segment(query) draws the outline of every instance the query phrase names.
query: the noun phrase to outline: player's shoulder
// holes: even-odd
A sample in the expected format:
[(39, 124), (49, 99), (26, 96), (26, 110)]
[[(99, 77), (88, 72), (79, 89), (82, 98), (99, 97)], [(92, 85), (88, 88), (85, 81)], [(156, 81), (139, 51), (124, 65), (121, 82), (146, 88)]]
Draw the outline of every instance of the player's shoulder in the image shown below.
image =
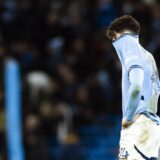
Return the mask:
[(155, 61), (153, 54), (146, 50), (144, 51), (146, 51), (145, 54), (147, 60), (152, 62), (156, 62)]
[(144, 48), (142, 46), (142, 50), (145, 56), (150, 59), (154, 59), (153, 54)]

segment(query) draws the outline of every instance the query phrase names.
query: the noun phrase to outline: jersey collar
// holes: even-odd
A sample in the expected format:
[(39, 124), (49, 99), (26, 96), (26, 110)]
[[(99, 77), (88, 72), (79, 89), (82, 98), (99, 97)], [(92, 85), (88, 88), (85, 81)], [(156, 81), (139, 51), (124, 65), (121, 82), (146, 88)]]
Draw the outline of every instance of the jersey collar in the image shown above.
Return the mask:
[(139, 38), (139, 35), (134, 33), (125, 33), (123, 34), (113, 41), (113, 43), (114, 43), (120, 39), (128, 35), (136, 38)]

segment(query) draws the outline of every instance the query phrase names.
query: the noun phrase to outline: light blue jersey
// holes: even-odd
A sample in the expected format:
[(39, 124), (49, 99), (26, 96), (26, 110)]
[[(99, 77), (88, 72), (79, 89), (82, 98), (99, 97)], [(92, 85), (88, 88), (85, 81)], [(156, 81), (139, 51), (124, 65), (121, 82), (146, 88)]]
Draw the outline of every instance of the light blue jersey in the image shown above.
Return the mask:
[[(143, 48), (140, 44), (138, 35), (135, 35), (131, 33), (126, 33), (121, 36), (115, 41), (113, 43), (117, 53), (122, 65), (122, 103), (123, 117), (126, 117), (127, 112), (128, 108), (127, 109), (126, 102), (127, 101), (129, 86), (130, 88), (129, 74), (132, 69), (139, 68), (143, 70), (144, 75), (144, 79), (140, 95), (140, 99), (136, 108), (136, 109), (133, 114), (135, 115), (136, 114), (143, 113), (153, 120), (160, 124), (160, 121), (158, 116), (156, 116), (157, 110), (157, 106), (159, 94), (159, 79), (157, 67), (154, 59), (151, 53), (150, 53)], [(137, 79), (138, 81), (138, 76)]]

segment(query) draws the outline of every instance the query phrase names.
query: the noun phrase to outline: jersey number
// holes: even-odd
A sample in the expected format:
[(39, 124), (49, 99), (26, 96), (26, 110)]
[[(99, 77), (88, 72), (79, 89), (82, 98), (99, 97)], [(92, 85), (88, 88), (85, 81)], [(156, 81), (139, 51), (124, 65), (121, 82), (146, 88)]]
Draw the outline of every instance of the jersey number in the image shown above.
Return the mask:
[(129, 155), (128, 150), (127, 152), (125, 147), (121, 147), (123, 148), (120, 148), (119, 157), (121, 159), (127, 159)]

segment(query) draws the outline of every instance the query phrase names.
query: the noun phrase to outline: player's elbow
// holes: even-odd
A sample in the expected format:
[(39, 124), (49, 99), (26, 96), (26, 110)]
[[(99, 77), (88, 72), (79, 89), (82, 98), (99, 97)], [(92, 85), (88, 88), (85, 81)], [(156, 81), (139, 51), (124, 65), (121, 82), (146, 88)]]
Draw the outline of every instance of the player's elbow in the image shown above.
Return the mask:
[(133, 87), (132, 98), (135, 98), (140, 94), (141, 90), (141, 86), (139, 85), (134, 85)]

